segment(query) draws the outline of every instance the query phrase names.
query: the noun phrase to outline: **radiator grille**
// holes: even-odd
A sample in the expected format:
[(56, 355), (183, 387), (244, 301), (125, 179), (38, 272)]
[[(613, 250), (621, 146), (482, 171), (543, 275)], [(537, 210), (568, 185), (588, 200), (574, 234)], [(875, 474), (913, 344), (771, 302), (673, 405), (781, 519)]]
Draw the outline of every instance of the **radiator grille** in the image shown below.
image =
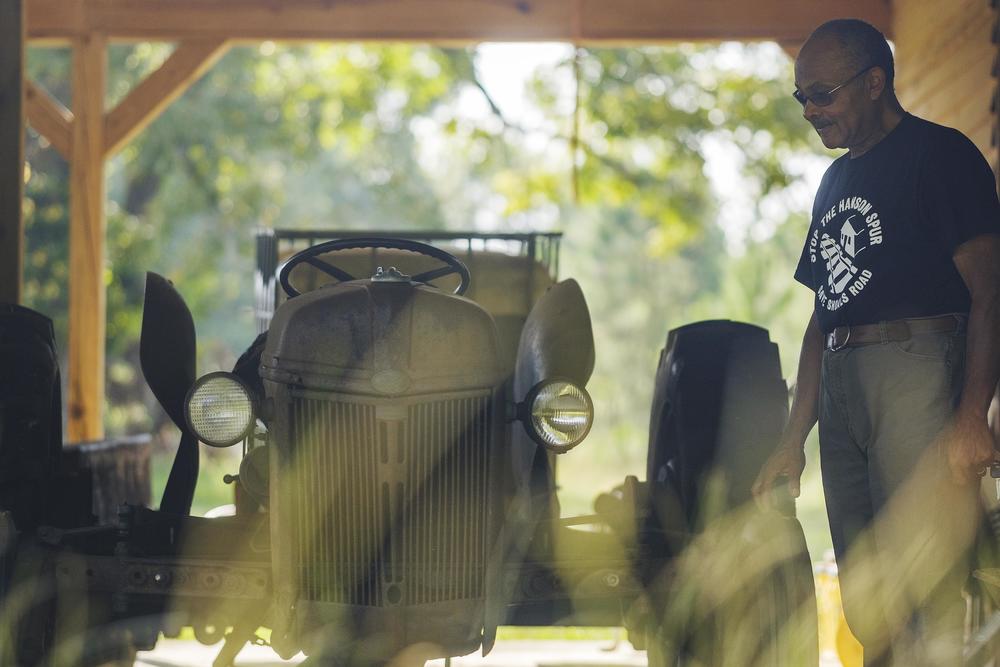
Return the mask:
[(297, 397), (292, 408), (291, 450), (293, 463), (286, 473), (290, 515), (284, 524), (293, 526), (293, 549), (301, 596), (309, 600), (369, 606), (407, 605), (482, 597), (487, 544), (488, 456), (492, 417), (489, 392), (474, 395), (413, 404), (394, 418), (382, 418), (374, 405)]

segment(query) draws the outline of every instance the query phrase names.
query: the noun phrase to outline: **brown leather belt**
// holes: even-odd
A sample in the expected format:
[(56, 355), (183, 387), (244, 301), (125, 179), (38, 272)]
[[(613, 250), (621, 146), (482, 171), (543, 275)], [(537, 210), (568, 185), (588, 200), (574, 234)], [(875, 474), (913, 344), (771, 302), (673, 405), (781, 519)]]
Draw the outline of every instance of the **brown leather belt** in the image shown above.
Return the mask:
[(834, 351), (847, 347), (889, 342), (907, 341), (912, 335), (927, 333), (941, 333), (957, 331), (965, 320), (965, 316), (960, 313), (940, 316), (923, 318), (903, 319), (883, 322), (876, 324), (837, 327), (830, 333), (825, 336), (825, 349)]

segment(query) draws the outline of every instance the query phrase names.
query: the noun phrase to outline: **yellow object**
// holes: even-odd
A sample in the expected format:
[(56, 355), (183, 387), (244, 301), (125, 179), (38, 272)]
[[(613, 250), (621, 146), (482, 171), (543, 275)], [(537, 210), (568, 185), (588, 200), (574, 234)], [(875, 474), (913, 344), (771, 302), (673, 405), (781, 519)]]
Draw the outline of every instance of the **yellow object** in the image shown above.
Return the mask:
[[(852, 633), (848, 626), (842, 610), (841, 611), (836, 636), (836, 651), (843, 667), (862, 667), (863, 663), (863, 650), (862, 646)], [(839, 586), (837, 593), (839, 604)]]
[(836, 564), (832, 557), (814, 565), (814, 576), (817, 596), (819, 631), (819, 645), (821, 656), (836, 656), (843, 667), (863, 667), (863, 650), (861, 645), (849, 629), (843, 612)]

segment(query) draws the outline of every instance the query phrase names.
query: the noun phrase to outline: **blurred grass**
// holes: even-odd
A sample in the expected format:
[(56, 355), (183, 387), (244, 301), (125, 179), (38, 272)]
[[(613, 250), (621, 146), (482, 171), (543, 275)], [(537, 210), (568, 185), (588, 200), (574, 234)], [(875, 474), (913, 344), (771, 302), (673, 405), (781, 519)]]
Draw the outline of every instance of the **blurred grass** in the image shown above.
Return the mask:
[[(623, 483), (626, 475), (636, 475), (640, 481), (645, 480), (646, 452), (645, 433), (637, 433), (629, 441), (611, 444), (595, 440), (592, 436), (574, 450), (557, 458), (558, 494), (563, 517), (593, 513), (593, 501), (599, 493), (606, 492)], [(801, 483), (801, 494), (796, 503), (797, 516), (802, 525), (812, 563), (821, 562), (832, 547), (820, 473), (817, 431), (813, 431), (805, 445), (807, 462)]]
[[(593, 512), (593, 501), (599, 493), (609, 491), (624, 481), (627, 474), (635, 475), (641, 480), (645, 478), (645, 445), (629, 445), (624, 454), (603, 449), (601, 443), (588, 441), (575, 450), (558, 458), (559, 498), (564, 516), (587, 514)], [(802, 480), (801, 495), (797, 502), (797, 513), (803, 528), (812, 562), (820, 562), (832, 547), (823, 495), (819, 466), (818, 438), (814, 432), (806, 442), (807, 464)], [(210, 509), (233, 502), (233, 488), (222, 481), (225, 475), (238, 473), (241, 451), (239, 445), (223, 450), (212, 450), (201, 444), (199, 477), (192, 508), (194, 515), (202, 515)], [(158, 449), (152, 459), (153, 505), (158, 505), (174, 456), (175, 446)]]
[[(624, 457), (601, 447), (600, 443), (589, 442), (569, 454), (559, 457), (560, 500), (563, 516), (591, 513), (594, 498), (600, 493), (615, 488), (629, 473), (644, 479), (645, 449), (634, 445), (628, 448), (629, 455)], [(826, 516), (818, 458), (818, 439), (814, 432), (806, 442), (807, 465), (802, 481), (802, 492), (797, 504), (797, 512), (804, 531), (812, 562), (820, 562), (832, 547)], [(192, 511), (196, 515), (202, 515), (212, 508), (233, 502), (233, 488), (222, 481), (225, 474), (235, 474), (238, 470), (241, 453), (239, 446), (224, 450), (213, 450), (201, 445), (199, 476)], [(608, 641), (625, 640), (623, 628), (607, 627), (555, 626), (541, 627), (501, 626), (498, 630), (498, 640), (543, 641), (553, 640)], [(175, 447), (163, 447), (153, 456), (152, 467), (154, 505), (158, 503), (172, 464)], [(188, 627), (182, 630), (179, 640), (195, 641), (193, 630)], [(270, 633), (265, 627), (258, 633), (265, 637)]]

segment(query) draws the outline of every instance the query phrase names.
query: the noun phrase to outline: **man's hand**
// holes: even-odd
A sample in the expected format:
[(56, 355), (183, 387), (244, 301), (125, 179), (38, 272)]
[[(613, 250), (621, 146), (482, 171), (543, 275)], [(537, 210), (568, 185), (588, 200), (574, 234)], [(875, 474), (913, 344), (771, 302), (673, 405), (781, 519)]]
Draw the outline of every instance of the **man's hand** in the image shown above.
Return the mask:
[(773, 490), (775, 483), (781, 478), (787, 478), (789, 494), (796, 499), (800, 494), (800, 479), (805, 466), (805, 455), (801, 446), (793, 444), (782, 443), (765, 463), (751, 489), (755, 500), (759, 507), (764, 510), (775, 509), (776, 505)]
[(994, 439), (985, 416), (969, 415), (957, 412), (953, 422), (942, 435), (941, 443), (947, 458), (953, 480), (959, 484), (976, 483), (983, 473), (995, 460)]
[(789, 495), (793, 498), (800, 496), (800, 479), (805, 466), (804, 443), (810, 431), (817, 422), (819, 403), (821, 366), (823, 350), (823, 337), (814, 311), (804, 332), (791, 408), (777, 447), (762, 467), (751, 489), (756, 503), (763, 510), (780, 510), (774, 491), (775, 484), (781, 478), (786, 478)]

